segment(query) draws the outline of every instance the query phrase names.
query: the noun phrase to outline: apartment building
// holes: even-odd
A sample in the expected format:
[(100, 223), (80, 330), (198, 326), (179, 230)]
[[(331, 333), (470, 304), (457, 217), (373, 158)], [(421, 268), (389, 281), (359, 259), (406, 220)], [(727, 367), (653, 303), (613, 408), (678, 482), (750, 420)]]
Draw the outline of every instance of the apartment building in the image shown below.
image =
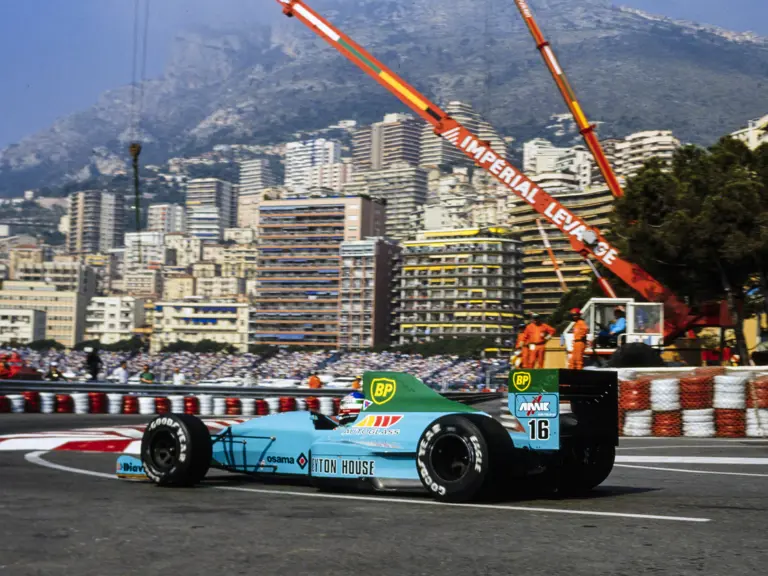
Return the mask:
[[(422, 126), (421, 137), (421, 151), (419, 165), (425, 168), (447, 167), (457, 165), (472, 166), (472, 161), (460, 150), (453, 144), (444, 138), (435, 134), (432, 126), (428, 124)], [(445, 112), (462, 124), (482, 140), (490, 143), (492, 149), (503, 156), (506, 156), (506, 143), (499, 133), (468, 104), (458, 101), (450, 101), (445, 108)]]
[(633, 133), (616, 145), (617, 164), (616, 171), (623, 176), (631, 177), (637, 174), (645, 162), (652, 158), (657, 158), (666, 164), (671, 165), (674, 153), (681, 145), (679, 140), (673, 136), (672, 131), (658, 130)]
[(397, 322), (393, 336), (399, 344), (427, 341), (441, 338), (482, 337), (495, 340), (499, 345), (512, 345), (522, 314), (522, 281), (521, 243), (510, 232), (508, 228), (494, 227), (420, 232), (416, 240), (402, 243), (401, 264), (396, 274), (396, 283), (394, 291)]
[(126, 273), (124, 277), (124, 290), (128, 295), (150, 299), (157, 299), (162, 293), (162, 284), (163, 278), (160, 270), (134, 270)]
[(150, 348), (152, 352), (159, 352), (164, 348), (176, 342), (198, 343), (204, 340), (208, 340), (233, 346), (238, 352), (248, 352), (249, 304), (242, 302), (225, 302), (207, 301), (196, 297), (184, 300), (156, 302), (154, 307), (153, 332)]
[(175, 266), (188, 267), (202, 259), (202, 249), (203, 243), (201, 239), (186, 234), (176, 233), (165, 234), (164, 240), (166, 249), (172, 253), (167, 257), (177, 265)]
[(310, 167), (306, 173), (305, 188), (307, 191), (315, 188), (325, 188), (333, 191), (337, 193), (341, 192), (343, 186), (351, 180), (353, 169), (352, 164), (348, 162), (334, 162), (336, 163), (321, 164)]
[(210, 277), (196, 278), (196, 288), (195, 295), (207, 300), (216, 299), (235, 299), (240, 296), (245, 294), (245, 278), (231, 277), (219, 277)]
[(288, 192), (287, 188), (281, 186), (265, 188), (254, 192), (252, 191), (248, 192), (241, 190), (238, 199), (238, 205), (237, 226), (241, 228), (256, 228), (258, 220), (258, 212), (261, 202), (265, 200), (273, 200), (282, 198)]
[(406, 163), (396, 163), (382, 170), (372, 170), (367, 172), (354, 174), (353, 183), (344, 189), (348, 193), (363, 194), (386, 202), (386, 236), (398, 240), (405, 240), (421, 226), (413, 227), (414, 215), (422, 215), (427, 198), (427, 188), (428, 174), (426, 170)]
[(409, 114), (394, 113), (385, 115), (383, 121), (356, 130), (353, 135), (353, 164), (355, 173), (382, 169), (398, 163), (405, 163), (418, 167), (421, 153), (421, 135), (423, 123)]
[(359, 197), (336, 197), (298, 200), (265, 201), (262, 205), (259, 218), (258, 271), (253, 302), (255, 308), (251, 320), (252, 343), (277, 345), (284, 344), (324, 347), (338, 346), (339, 330), (340, 269), (339, 250), (342, 242), (360, 240), (369, 236), (383, 236), (385, 213), (382, 204), (369, 198)]
[(257, 277), (259, 247), (255, 244), (238, 244), (233, 246), (229, 246), (223, 253), (221, 259), (221, 276), (226, 277), (232, 277), (249, 279)]
[(315, 166), (339, 163), (341, 159), (341, 142), (321, 138), (319, 139), (286, 143), (285, 166), (285, 186), (294, 192), (298, 193), (309, 189), (308, 178), (310, 169)]
[(4, 281), (0, 294), (0, 309), (25, 310), (38, 310), (45, 313), (45, 338), (55, 340), (64, 346), (71, 347), (83, 339), (85, 320), (85, 314), (88, 297), (82, 292), (74, 290), (61, 290), (51, 283), (31, 281), (13, 281)]
[(184, 206), (176, 204), (164, 203), (160, 204), (151, 204), (148, 208), (148, 218), (147, 231), (151, 232), (170, 233), (182, 233), (186, 232), (186, 214)]
[(277, 185), (277, 178), (267, 159), (254, 159), (240, 162), (239, 179), (240, 195), (248, 195), (259, 192), (260, 190)]
[(339, 333), (338, 346), (343, 349), (363, 349), (389, 343), (391, 323), (391, 295), (390, 291), (393, 278), (393, 267), (400, 245), (382, 238), (367, 238), (363, 240), (343, 242), (340, 246), (341, 270), (341, 282), (339, 294)]
[(238, 197), (236, 188), (232, 183), (216, 178), (191, 179), (187, 185), (186, 209), (187, 213), (187, 230), (190, 235), (200, 239), (204, 242), (219, 242), (222, 238), (224, 229), (236, 226)]
[(255, 242), (257, 237), (255, 228), (249, 227), (242, 227), (238, 228), (229, 228), (225, 229), (223, 239), (224, 243), (233, 242), (236, 244), (251, 244)]
[(68, 212), (69, 224), (66, 243), (67, 251), (72, 254), (83, 254), (104, 252), (122, 245), (124, 229), (124, 207), (122, 195), (96, 190), (87, 190), (73, 193), (68, 198)]
[(97, 286), (97, 278), (94, 269), (89, 266), (77, 262), (57, 261), (36, 263), (27, 262), (18, 266), (15, 275), (17, 280), (32, 282), (42, 282), (54, 285), (58, 290), (81, 292), (88, 298), (96, 294)]
[(145, 299), (129, 296), (121, 296), (117, 297), (96, 297), (92, 298), (86, 309), (85, 328), (84, 340), (98, 340), (103, 344), (112, 344), (132, 338), (137, 328), (141, 328), (145, 324), (144, 307)]
[(165, 232), (133, 232), (125, 234), (124, 271), (131, 272), (145, 270), (160, 270), (164, 265), (176, 263), (170, 257), (169, 251), (165, 243)]
[(195, 295), (196, 280), (194, 276), (190, 275), (174, 275), (165, 277), (164, 276), (163, 283), (162, 300), (167, 301), (173, 301), (186, 299)]
[(52, 251), (50, 246), (45, 245), (41, 246), (35, 245), (21, 245), (11, 248), (8, 252), (9, 278), (16, 279), (16, 272), (21, 265), (28, 264), (38, 265), (49, 260), (52, 256)]
[(21, 345), (44, 339), (46, 331), (46, 313), (41, 310), (22, 310), (10, 308), (0, 308), (0, 344), (7, 345)]

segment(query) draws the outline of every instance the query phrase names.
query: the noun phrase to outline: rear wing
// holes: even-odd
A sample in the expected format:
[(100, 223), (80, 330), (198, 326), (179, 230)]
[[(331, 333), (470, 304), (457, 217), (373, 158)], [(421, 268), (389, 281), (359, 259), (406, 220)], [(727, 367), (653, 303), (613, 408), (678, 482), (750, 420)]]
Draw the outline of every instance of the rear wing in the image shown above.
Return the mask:
[(513, 433), (516, 445), (520, 443), (533, 450), (560, 450), (562, 439), (575, 439), (608, 441), (618, 445), (618, 382), (617, 373), (612, 371), (548, 370), (514, 370), (509, 373), (509, 395), (501, 419), (503, 425)]

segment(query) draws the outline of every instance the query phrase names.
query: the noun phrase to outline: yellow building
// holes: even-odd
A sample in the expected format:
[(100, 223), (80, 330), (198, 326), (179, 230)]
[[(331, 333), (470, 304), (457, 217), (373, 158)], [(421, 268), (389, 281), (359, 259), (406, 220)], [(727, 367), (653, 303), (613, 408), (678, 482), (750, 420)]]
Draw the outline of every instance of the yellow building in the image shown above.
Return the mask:
[(153, 331), (151, 345), (151, 352), (158, 352), (167, 346), (176, 342), (196, 343), (206, 340), (232, 345), (240, 352), (248, 352), (249, 308), (248, 303), (207, 301), (197, 298), (155, 303)]
[[(527, 203), (520, 202), (511, 209), (511, 225), (516, 232), (520, 233), (523, 245), (523, 301), (526, 312), (535, 312), (546, 316), (553, 312), (563, 295), (563, 289), (556, 275), (552, 261), (544, 245), (536, 223), (537, 218), (541, 219), (549, 238), (557, 262), (569, 290), (588, 286), (592, 280), (591, 272), (581, 256), (573, 250), (567, 238), (554, 227), (547, 224), (545, 219), (531, 208)], [(607, 187), (599, 187), (556, 195), (559, 202), (591, 225), (603, 231), (608, 228), (610, 214), (613, 208), (613, 197)]]
[(403, 242), (401, 256), (402, 265), (396, 276), (397, 324), (395, 337), (400, 344), (429, 340), (442, 337), (481, 336), (495, 339), (500, 345), (509, 345), (514, 338), (522, 311), (520, 241), (509, 234), (509, 228), (494, 227), (419, 232), (416, 241)]
[(190, 275), (169, 276), (164, 280), (163, 289), (163, 300), (168, 301), (181, 300), (195, 295), (195, 278)]

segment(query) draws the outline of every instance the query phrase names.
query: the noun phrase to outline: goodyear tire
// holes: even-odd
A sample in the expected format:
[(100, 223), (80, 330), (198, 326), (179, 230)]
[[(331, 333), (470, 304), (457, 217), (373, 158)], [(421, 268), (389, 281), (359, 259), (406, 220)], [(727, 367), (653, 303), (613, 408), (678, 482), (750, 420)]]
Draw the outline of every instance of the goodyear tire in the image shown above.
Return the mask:
[(439, 418), (426, 428), (419, 440), (416, 459), (417, 469), (422, 483), (430, 495), (441, 501), (464, 502), (474, 499), (479, 493), (489, 473), (490, 462), (488, 445), (480, 429), (466, 417), (451, 415)]
[(210, 434), (204, 423), (194, 416), (185, 414), (168, 414), (156, 417), (147, 425), (142, 439), (141, 456), (146, 476), (158, 485), (165, 486), (189, 486), (199, 483), (204, 477), (209, 469), (212, 453)]

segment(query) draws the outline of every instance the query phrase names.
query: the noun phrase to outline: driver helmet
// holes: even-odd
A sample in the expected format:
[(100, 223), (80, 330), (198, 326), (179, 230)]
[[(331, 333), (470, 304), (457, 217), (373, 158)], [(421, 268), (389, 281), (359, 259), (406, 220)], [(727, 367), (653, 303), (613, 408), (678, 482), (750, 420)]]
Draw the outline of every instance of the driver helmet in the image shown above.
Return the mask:
[(356, 419), (363, 407), (364, 395), (358, 391), (353, 391), (341, 400), (339, 412), (339, 423), (343, 426), (352, 422)]

